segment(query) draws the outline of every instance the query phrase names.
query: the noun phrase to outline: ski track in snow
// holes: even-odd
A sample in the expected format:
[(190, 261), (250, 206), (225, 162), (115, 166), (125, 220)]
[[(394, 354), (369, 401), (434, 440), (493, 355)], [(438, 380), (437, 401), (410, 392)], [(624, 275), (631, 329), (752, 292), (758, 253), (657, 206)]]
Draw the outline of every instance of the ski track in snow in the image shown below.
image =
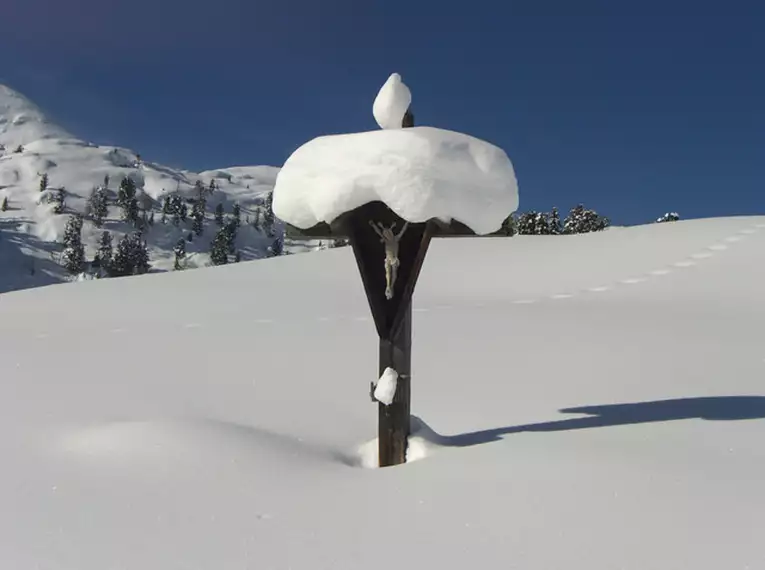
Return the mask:
[[(765, 223), (760, 223), (752, 227), (741, 229), (733, 235), (724, 238), (718, 242), (705, 247), (703, 251), (694, 253), (665, 267), (649, 271), (645, 275), (617, 280), (610, 284), (584, 288), (576, 291), (558, 293), (538, 298), (525, 298), (509, 301), (515, 305), (531, 305), (547, 300), (560, 301), (573, 298), (582, 293), (587, 294), (601, 294), (611, 291), (620, 286), (632, 286), (648, 282), (654, 278), (671, 274), (673, 270), (698, 266), (699, 262), (712, 258), (718, 253), (729, 250), (729, 244), (739, 243), (748, 236), (753, 235), (765, 228)], [(313, 320), (323, 323), (345, 321), (360, 323), (372, 322), (369, 316), (350, 315), (328, 316), (317, 316)], [(421, 307), (413, 308), (414, 313), (430, 313), (453, 309), (454, 305), (437, 305), (430, 307)], [(268, 318), (254, 319), (255, 324), (267, 325), (280, 324), (285, 321)], [(198, 329), (203, 327), (203, 323), (187, 323), (180, 326), (186, 330)], [(124, 328), (112, 328), (109, 333), (116, 335), (128, 333), (130, 329)], [(42, 332), (34, 335), (39, 340), (46, 340), (50, 338), (50, 333)], [(459, 307), (473, 309), (485, 307), (485, 304), (469, 304)]]

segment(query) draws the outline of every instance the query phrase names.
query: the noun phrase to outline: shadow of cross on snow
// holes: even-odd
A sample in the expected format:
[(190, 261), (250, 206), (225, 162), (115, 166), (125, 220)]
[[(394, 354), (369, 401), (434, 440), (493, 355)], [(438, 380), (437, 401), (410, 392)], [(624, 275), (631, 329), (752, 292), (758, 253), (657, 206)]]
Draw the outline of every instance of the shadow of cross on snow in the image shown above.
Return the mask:
[(445, 445), (459, 447), (473, 446), (500, 440), (506, 435), (524, 432), (553, 432), (658, 422), (664, 422), (687, 419), (701, 419), (715, 421), (750, 420), (765, 419), (765, 396), (722, 396), (674, 399), (657, 401), (580, 407), (561, 409), (561, 413), (589, 414), (589, 417), (515, 426), (510, 426), (461, 434), (446, 437)]

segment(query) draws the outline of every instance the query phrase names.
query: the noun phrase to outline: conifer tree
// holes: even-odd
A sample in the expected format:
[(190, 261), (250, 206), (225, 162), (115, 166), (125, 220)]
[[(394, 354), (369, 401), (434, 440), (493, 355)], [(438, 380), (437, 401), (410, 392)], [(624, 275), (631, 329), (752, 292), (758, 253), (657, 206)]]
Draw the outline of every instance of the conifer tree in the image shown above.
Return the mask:
[(217, 232), (211, 244), (210, 259), (213, 265), (220, 265), (228, 263), (229, 239), (227, 227), (222, 227)]
[(175, 255), (174, 266), (174, 270), (180, 270), (185, 267), (186, 249), (186, 244), (184, 239), (179, 239), (175, 246), (173, 250)]
[(101, 269), (101, 272), (109, 275), (111, 271), (112, 258), (113, 254), (112, 236), (109, 231), (103, 231), (99, 243), (99, 247), (95, 257), (93, 265)]
[(0, 206), (0, 210), (4, 212), (8, 210), (8, 198), (6, 197), (4, 197)]
[(85, 259), (85, 254), (84, 247), (82, 243), (81, 233), (83, 224), (82, 216), (75, 214), (68, 219), (63, 240), (65, 248), (63, 254), (64, 264), (69, 272), (75, 274), (79, 273), (83, 270)]
[(214, 213), (216, 223), (220, 226), (224, 226), (224, 208), (222, 203), (220, 203), (216, 206), (215, 211), (215, 215)]
[(43, 173), (40, 179), (39, 186), (39, 188), (40, 192), (44, 192), (48, 189), (49, 181), (49, 177), (47, 173)]
[(232, 213), (234, 222), (237, 228), (241, 226), (241, 208), (239, 204), (234, 204)]

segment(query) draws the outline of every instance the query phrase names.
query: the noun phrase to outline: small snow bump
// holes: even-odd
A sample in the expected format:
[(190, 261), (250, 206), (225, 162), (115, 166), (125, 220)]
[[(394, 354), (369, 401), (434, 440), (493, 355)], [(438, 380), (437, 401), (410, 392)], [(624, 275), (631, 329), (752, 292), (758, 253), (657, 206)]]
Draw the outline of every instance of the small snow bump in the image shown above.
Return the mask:
[(124, 333), (125, 331), (125, 329), (121, 328), (115, 328), (110, 331), (111, 333), (116, 334)]
[(519, 300), (513, 301), (513, 304), (517, 304), (521, 305), (528, 304), (532, 304), (536, 302), (535, 300), (531, 299), (521, 299), (523, 300)]
[(730, 243), (735, 243), (740, 241), (744, 238), (741, 236), (733, 236), (725, 237), (723, 241)]
[(370, 320), (369, 317), (368, 317), (358, 316), (360, 317), (355, 317), (353, 320), (357, 322), (367, 322)]
[(696, 262), (691, 260), (683, 260), (685, 261), (681, 261), (674, 263), (674, 266), (683, 268), (686, 267), (690, 267), (696, 265)]
[(645, 278), (629, 278), (621, 281), (622, 284), (629, 284), (627, 285), (642, 283), (648, 280)]
[(659, 270), (654, 270), (650, 272), (651, 275), (656, 276), (661, 276), (666, 275), (671, 273), (671, 269), (657, 269)]
[(49, 338), (50, 335), (47, 333), (41, 333), (36, 335), (36, 338), (41, 340)]
[(256, 319), (256, 321), (254, 322), (261, 324), (271, 324), (274, 322), (273, 319), (268, 319), (262, 318), (260, 319)]
[(330, 317), (322, 316), (324, 317), (318, 317), (318, 319), (317, 320), (321, 322), (328, 322), (331, 320)]
[(751, 235), (756, 233), (757, 231), (756, 229), (748, 228), (747, 229), (743, 229), (738, 232), (740, 234), (747, 235)]
[[(714, 251), (723, 251), (729, 248), (727, 246), (723, 244), (714, 244), (707, 247), (711, 250)], [(729, 239), (731, 238), (726, 238), (726, 242)]]
[(713, 253), (709, 252), (701, 252), (693, 254), (690, 257), (693, 259), (697, 259), (697, 260), (709, 258), (713, 256)]
[(185, 328), (189, 329), (200, 328), (202, 325), (198, 323), (187, 323), (185, 326)]
[(551, 298), (552, 299), (558, 300), (563, 299), (568, 299), (573, 297), (575, 295), (571, 294), (569, 294), (563, 293), (565, 294), (560, 294), (552, 295)]
[(607, 286), (600, 286), (598, 287), (594, 287), (589, 289), (589, 291), (594, 292), (604, 292), (609, 290), (611, 288)]
[(756, 227), (759, 228), (765, 228), (765, 224), (757, 224)]

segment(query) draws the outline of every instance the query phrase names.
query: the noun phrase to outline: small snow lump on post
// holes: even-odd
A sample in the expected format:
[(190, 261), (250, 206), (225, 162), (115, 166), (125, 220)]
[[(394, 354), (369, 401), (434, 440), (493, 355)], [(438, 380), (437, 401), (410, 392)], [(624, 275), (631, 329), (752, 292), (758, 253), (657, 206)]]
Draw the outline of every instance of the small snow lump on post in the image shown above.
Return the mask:
[(401, 76), (397, 73), (393, 73), (382, 87), (374, 101), (373, 106), (373, 115), (379, 126), (383, 129), (398, 129), (402, 128), (402, 122), (405, 115), (411, 104), (412, 98), (410, 90), (402, 81)]
[(289, 157), (278, 174), (274, 190), (273, 211), (278, 218), (300, 229), (307, 229), (323, 222), (330, 223), (342, 214), (374, 201), (381, 201), (402, 218), (412, 223), (421, 223), (433, 219), (462, 222), (480, 236), (499, 230), (502, 223), (518, 206), (518, 188), (513, 165), (503, 150), (489, 143), (465, 134), (431, 127), (390, 128), (397, 119), (399, 125), (412, 96), (397, 74), (393, 74), (381, 89), (374, 106), (375, 117), (385, 130), (318, 137), (304, 144)]

